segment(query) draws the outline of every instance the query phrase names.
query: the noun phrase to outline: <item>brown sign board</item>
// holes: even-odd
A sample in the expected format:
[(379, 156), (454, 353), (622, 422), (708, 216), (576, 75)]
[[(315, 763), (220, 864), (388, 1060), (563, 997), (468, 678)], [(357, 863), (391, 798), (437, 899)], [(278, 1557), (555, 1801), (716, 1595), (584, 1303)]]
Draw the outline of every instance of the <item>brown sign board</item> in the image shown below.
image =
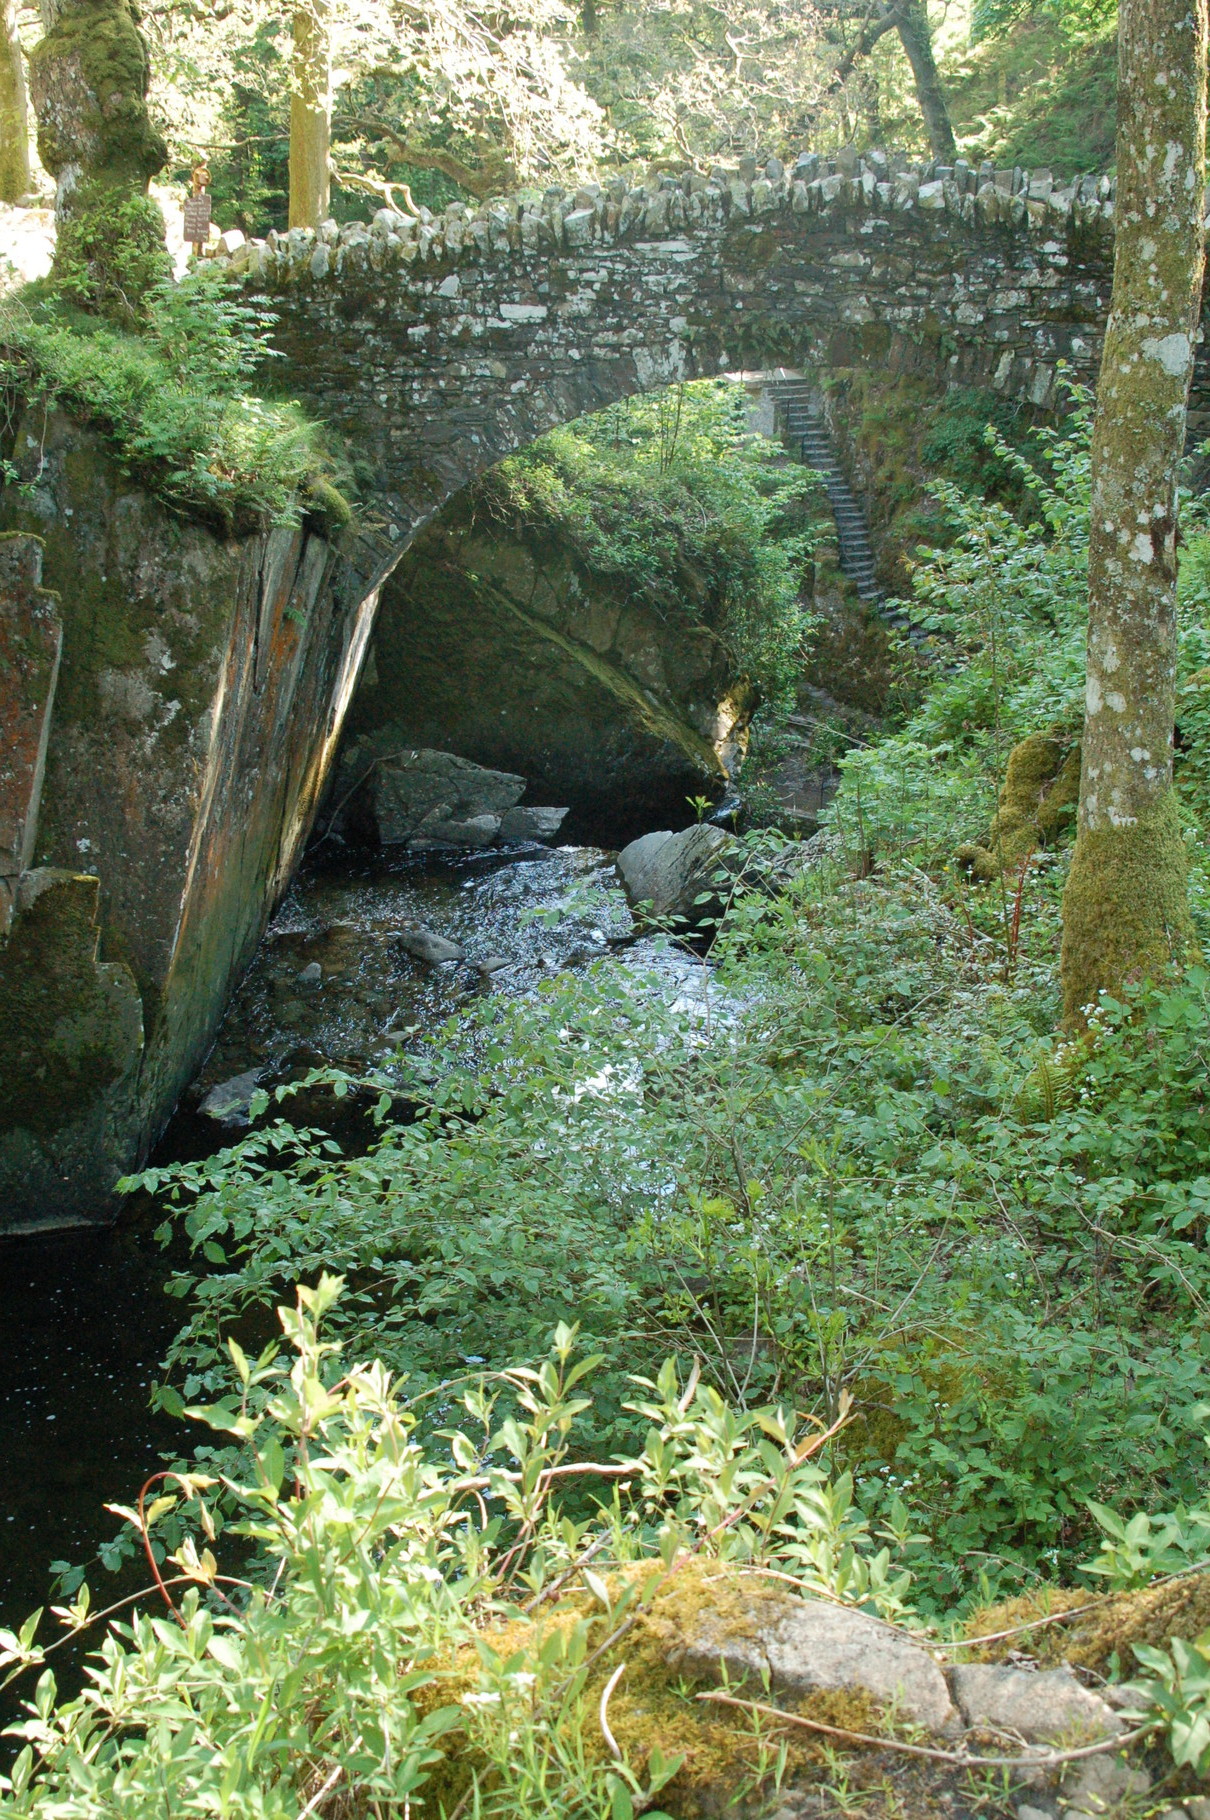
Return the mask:
[(183, 236), (186, 242), (195, 245), (205, 242), (209, 236), (211, 221), (211, 196), (205, 192), (188, 197), (184, 204), (184, 231)]

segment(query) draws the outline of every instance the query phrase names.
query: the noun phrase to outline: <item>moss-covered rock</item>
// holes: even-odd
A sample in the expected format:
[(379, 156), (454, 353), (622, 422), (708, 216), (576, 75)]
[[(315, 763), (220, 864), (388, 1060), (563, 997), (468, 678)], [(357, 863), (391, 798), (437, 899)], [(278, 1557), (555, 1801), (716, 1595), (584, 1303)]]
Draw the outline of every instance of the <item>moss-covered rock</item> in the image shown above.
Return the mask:
[(969, 1652), (972, 1659), (987, 1661), (1005, 1660), (1021, 1648), (1045, 1664), (1064, 1661), (1099, 1674), (1110, 1674), (1115, 1656), (1127, 1675), (1134, 1666), (1133, 1648), (1136, 1643), (1164, 1649), (1174, 1637), (1191, 1640), (1210, 1630), (1210, 1574), (1203, 1573), (1121, 1594), (1100, 1596), (1090, 1589), (1042, 1586), (1012, 1600), (978, 1610), (967, 1623), (964, 1633), (974, 1647)]
[(1055, 846), (1071, 830), (1079, 793), (1080, 748), (1059, 730), (1030, 735), (1011, 751), (997, 810), (985, 842), (963, 844), (955, 856), (959, 864), (980, 880), (986, 881), (1017, 873), (1036, 849)]
[(311, 475), (305, 485), (304, 494), (309, 513), (317, 522), (320, 529), (328, 536), (335, 536), (353, 521), (353, 509), (349, 501), (339, 489), (322, 475)]

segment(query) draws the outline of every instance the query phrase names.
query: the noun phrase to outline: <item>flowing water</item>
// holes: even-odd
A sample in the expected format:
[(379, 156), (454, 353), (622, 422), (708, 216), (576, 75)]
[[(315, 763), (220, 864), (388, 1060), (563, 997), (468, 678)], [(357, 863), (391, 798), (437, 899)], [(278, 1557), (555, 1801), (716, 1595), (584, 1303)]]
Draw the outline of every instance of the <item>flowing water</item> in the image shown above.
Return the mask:
[[(269, 1086), (324, 1063), (389, 1069), (392, 1053), (421, 1038), (482, 993), (523, 995), (560, 969), (582, 967), (631, 939), (631, 920), (607, 855), (594, 848), (530, 849), (446, 858), (378, 853), (364, 858), (322, 846), (309, 862), (280, 910), (234, 1000), (201, 1076), (169, 1130), (156, 1160), (205, 1156), (237, 1134), (199, 1110), (209, 1089), (253, 1071)], [(12, 1625), (47, 1601), (52, 1561), (84, 1563), (119, 1525), (102, 1510), (107, 1501), (131, 1503), (164, 1450), (187, 1443), (180, 1426), (147, 1411), (148, 1389), (180, 1316), (180, 1306), (162, 1293), (171, 1262), (151, 1238), (157, 1211), (144, 1203), (113, 1228), (0, 1240), (0, 1625)], [(619, 959), (659, 970), (673, 991), (692, 990), (698, 963), (647, 939), (617, 949)], [(404, 944), (406, 929), (419, 922), (465, 949), (467, 961), (431, 966), (413, 958)], [(113, 1585), (103, 1571), (89, 1568), (95, 1604)], [(491, 960), (507, 963), (486, 975), (474, 964)]]

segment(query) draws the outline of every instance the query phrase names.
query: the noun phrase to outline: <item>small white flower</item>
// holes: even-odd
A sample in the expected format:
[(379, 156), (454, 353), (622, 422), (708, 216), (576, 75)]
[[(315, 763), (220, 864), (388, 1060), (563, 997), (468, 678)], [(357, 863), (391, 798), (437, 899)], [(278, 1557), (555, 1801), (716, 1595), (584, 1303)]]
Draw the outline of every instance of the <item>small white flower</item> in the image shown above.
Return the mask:
[(472, 1692), (465, 1694), (461, 1697), (461, 1703), (469, 1707), (487, 1707), (500, 1704), (500, 1695), (495, 1692)]

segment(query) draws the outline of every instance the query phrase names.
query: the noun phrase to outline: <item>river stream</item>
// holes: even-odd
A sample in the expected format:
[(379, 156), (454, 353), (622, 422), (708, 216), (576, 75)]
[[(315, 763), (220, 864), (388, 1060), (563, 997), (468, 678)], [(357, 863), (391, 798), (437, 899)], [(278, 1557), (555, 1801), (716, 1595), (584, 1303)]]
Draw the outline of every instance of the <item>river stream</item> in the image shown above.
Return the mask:
[[(271, 1086), (322, 1064), (390, 1069), (391, 1057), (460, 1012), (477, 995), (533, 993), (543, 978), (616, 952), (618, 961), (660, 971), (674, 992), (692, 991), (699, 964), (657, 940), (631, 941), (632, 923), (608, 855), (589, 847), (533, 848), (459, 856), (351, 852), (334, 843), (313, 853), (276, 917), (231, 1005), (199, 1080), (186, 1096), (155, 1160), (199, 1158), (220, 1148), (240, 1131), (238, 1102), (228, 1126), (201, 1111), (214, 1088), (257, 1070), (259, 1084)], [(162, 1290), (172, 1262), (150, 1236), (160, 1214), (145, 1196), (114, 1228), (0, 1239), (0, 1626), (11, 1626), (48, 1601), (51, 1561), (91, 1562), (100, 1540), (118, 1527), (102, 1508), (107, 1501), (130, 1503), (165, 1451), (185, 1442), (180, 1426), (148, 1412), (148, 1390), (182, 1311)], [(432, 967), (408, 952), (402, 933), (418, 922), (459, 945), (467, 959)], [(94, 1603), (112, 1589), (108, 1574), (90, 1566)]]

